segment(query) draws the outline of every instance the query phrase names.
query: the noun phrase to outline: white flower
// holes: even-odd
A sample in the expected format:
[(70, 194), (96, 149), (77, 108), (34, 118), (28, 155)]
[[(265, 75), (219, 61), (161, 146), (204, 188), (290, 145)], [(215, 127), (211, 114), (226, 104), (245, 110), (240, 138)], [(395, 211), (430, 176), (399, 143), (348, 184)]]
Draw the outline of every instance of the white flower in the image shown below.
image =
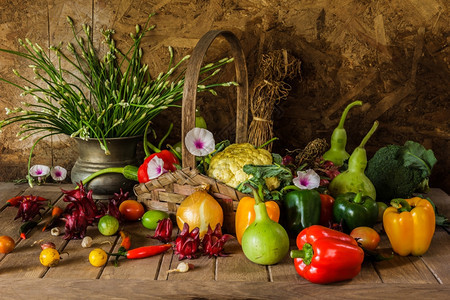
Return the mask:
[(186, 147), (191, 154), (195, 156), (205, 156), (211, 153), (215, 150), (215, 143), (214, 138), (212, 133), (206, 129), (195, 127), (186, 134), (185, 139), (185, 143)]
[(56, 181), (62, 181), (66, 178), (67, 174), (67, 170), (65, 168), (58, 166), (56, 166), (52, 168), (50, 173), (53, 180)]
[(294, 185), (300, 188), (301, 189), (313, 189), (319, 187), (320, 181), (320, 177), (314, 170), (310, 169), (306, 171), (299, 171), (297, 172), (297, 176), (293, 180)]
[(154, 179), (167, 172), (168, 171), (164, 169), (164, 161), (160, 158), (156, 156), (154, 156), (149, 162), (147, 166), (147, 174), (149, 179)]
[(30, 175), (34, 177), (43, 177), (47, 176), (50, 172), (50, 168), (48, 166), (42, 165), (35, 165), (31, 167), (29, 171)]
[(33, 176), (28, 178), (29, 180), (30, 186), (32, 186), (32, 183), (30, 182), (32, 179), (32, 177), (36, 177), (37, 177), (38, 183), (39, 184), (41, 184), (46, 178), (49, 174), (50, 173), (50, 169), (48, 166), (42, 165), (35, 165), (31, 167), (29, 171), (29, 175)]

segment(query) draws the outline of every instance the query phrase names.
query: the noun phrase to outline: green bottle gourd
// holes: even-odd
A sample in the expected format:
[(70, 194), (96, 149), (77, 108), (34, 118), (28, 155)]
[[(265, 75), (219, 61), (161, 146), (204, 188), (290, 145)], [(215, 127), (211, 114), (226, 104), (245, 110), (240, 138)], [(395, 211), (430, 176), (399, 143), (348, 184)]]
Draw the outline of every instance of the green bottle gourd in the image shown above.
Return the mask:
[(364, 174), (367, 164), (367, 157), (365, 147), (364, 149), (366, 143), (376, 130), (378, 126), (378, 121), (375, 121), (371, 129), (364, 138), (361, 143), (353, 152), (349, 159), (348, 165), (348, 169), (334, 178), (331, 182), (328, 189), (330, 193), (333, 197), (349, 192), (357, 193), (361, 192), (363, 196), (368, 196), (375, 200), (376, 198), (376, 191), (374, 186), (367, 176)]
[(359, 101), (354, 101), (347, 106), (342, 114), (340, 121), (338, 125), (334, 130), (331, 137), (330, 143), (331, 145), (329, 150), (323, 154), (323, 158), (326, 160), (331, 161), (337, 166), (342, 166), (345, 160), (347, 160), (350, 156), (346, 151), (347, 134), (344, 128), (344, 124), (347, 115), (350, 109), (355, 106), (361, 106), (363, 102)]
[(258, 191), (253, 189), (254, 198), (256, 203), (254, 207), (255, 213), (255, 220), (245, 231), (242, 237), (242, 248), (245, 255), (252, 262), (262, 265), (270, 265), (278, 263), (286, 256), (289, 251), (289, 238), (285, 229), (278, 223), (270, 219), (267, 212), (266, 207), (262, 199), (262, 187), (261, 185)]

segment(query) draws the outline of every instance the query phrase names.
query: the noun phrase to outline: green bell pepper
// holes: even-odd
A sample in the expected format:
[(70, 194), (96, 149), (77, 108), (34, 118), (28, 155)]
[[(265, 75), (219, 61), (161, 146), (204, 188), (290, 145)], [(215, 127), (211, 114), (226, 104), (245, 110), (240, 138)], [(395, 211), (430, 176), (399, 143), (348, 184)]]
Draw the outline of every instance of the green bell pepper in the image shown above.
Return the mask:
[(315, 190), (303, 190), (293, 186), (288, 186), (283, 189), (295, 189), (287, 193), (283, 196), (282, 210), (282, 215), (281, 219), (284, 220), (284, 225), (287, 230), (293, 234), (297, 235), (302, 230), (310, 226), (320, 224), (321, 201), (319, 192)]
[(368, 196), (362, 196), (361, 192), (357, 193), (350, 192), (336, 196), (333, 208), (333, 215), (336, 222), (342, 222), (344, 230), (349, 232), (355, 228), (363, 226), (372, 227), (375, 225), (378, 215), (378, 206), (375, 200)]

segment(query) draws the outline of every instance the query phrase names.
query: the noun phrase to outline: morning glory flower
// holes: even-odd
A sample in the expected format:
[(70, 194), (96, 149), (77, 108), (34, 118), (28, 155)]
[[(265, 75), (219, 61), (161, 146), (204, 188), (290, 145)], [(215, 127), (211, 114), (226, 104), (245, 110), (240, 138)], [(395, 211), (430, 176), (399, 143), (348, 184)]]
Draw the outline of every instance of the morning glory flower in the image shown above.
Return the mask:
[(299, 171), (297, 172), (297, 176), (293, 180), (294, 185), (300, 188), (301, 189), (313, 189), (319, 187), (320, 181), (320, 176), (312, 169), (310, 169), (306, 171)]
[(185, 143), (186, 147), (191, 154), (195, 156), (205, 156), (211, 153), (215, 150), (215, 141), (212, 133), (206, 129), (197, 127), (195, 127), (186, 134), (185, 139)]
[(50, 173), (53, 180), (58, 182), (62, 181), (66, 178), (67, 174), (67, 170), (65, 168), (58, 166), (56, 166), (52, 168)]
[(150, 179), (154, 179), (167, 172), (166, 168), (165, 170), (164, 167), (164, 161), (160, 158), (156, 156), (154, 156), (149, 162), (147, 166), (147, 170), (148, 178)]
[(45, 180), (45, 178), (49, 175), (50, 171), (50, 169), (48, 166), (42, 165), (35, 165), (30, 168), (29, 173), (32, 177), (37, 177), (38, 181), (38, 183), (40, 183)]

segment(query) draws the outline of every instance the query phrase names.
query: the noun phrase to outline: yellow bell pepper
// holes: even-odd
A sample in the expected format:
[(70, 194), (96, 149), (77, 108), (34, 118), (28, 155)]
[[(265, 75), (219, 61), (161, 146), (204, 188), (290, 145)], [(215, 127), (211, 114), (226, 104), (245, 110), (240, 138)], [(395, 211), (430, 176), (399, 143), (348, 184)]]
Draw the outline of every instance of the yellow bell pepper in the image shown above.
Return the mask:
[(392, 206), (387, 208), (383, 215), (383, 225), (394, 252), (402, 256), (406, 256), (410, 254), (416, 256), (424, 254), (429, 248), (435, 229), (435, 214), (433, 206), (428, 200), (419, 197), (415, 197), (410, 199), (394, 199), (390, 202)]

